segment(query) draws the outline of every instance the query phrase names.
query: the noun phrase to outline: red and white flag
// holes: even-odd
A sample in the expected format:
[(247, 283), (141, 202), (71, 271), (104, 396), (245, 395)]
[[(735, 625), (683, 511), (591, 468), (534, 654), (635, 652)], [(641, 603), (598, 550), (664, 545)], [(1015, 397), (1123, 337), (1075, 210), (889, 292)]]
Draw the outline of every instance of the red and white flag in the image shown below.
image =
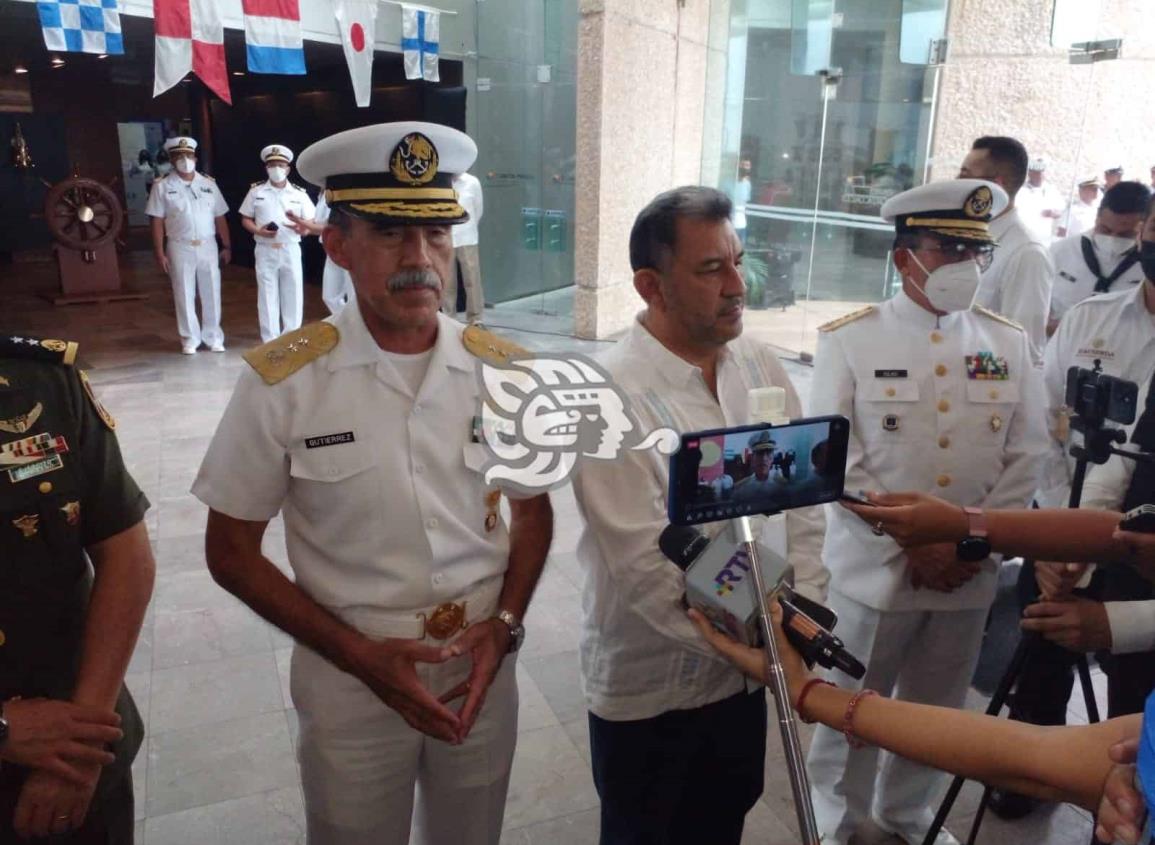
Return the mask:
[(375, 23), (377, 15), (377, 0), (335, 0), (335, 14), (358, 106), (366, 107), (370, 104), (373, 56), (375, 41)]
[(223, 100), (231, 105), (223, 39), (224, 35), (218, 0), (154, 0), (154, 14), (156, 35), (154, 97), (177, 85), (190, 70)]

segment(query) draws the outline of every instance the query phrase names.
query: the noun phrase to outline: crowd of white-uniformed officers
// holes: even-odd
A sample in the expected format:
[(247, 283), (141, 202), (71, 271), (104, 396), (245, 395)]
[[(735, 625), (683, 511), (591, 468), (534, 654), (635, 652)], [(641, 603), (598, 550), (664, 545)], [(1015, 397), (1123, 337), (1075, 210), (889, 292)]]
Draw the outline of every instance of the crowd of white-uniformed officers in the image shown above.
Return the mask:
[[(516, 651), (534, 635), (524, 622), (554, 534), (549, 493), (487, 482), (478, 364), (500, 367), (527, 353), (496, 335), (443, 314), (443, 293), (454, 270), (454, 229), (471, 218), (454, 180), (476, 160), (475, 143), (461, 132), (433, 124), (399, 123), (364, 127), (318, 141), (296, 159), (302, 177), (324, 188), (324, 224), (307, 193), (287, 180), (294, 153), (274, 143), (260, 153), (270, 178), (254, 185), (240, 206), (245, 228), (256, 240), (262, 346), (253, 349), (192, 488), (209, 509), (205, 557), (216, 581), (295, 639), (291, 671), (309, 842), (318, 845), (499, 843), (517, 737)], [(730, 200), (714, 189), (687, 186), (660, 194), (639, 212), (629, 236), (629, 261), (643, 307), (622, 339), (601, 358), (642, 432), (667, 425), (684, 432), (746, 424), (750, 388), (780, 385), (791, 416), (841, 414), (852, 421), (845, 482), (849, 491), (925, 491), (964, 507), (980, 540), (983, 510), (1064, 503), (1071, 481), (1067, 368), (1093, 366), (1140, 384), (1140, 408), (1155, 370), (1155, 221), (1148, 187), (1124, 180), (1108, 189), (1083, 227), (1048, 246), (1019, 200), (1043, 168), (1011, 137), (975, 140), (958, 177), (903, 191), (884, 204), (901, 291), (821, 327), (809, 405), (804, 408), (772, 348), (742, 333), (745, 281)], [(604, 845), (739, 843), (747, 814), (764, 790), (765, 692), (713, 649), (684, 611), (682, 574), (657, 549), (666, 520), (667, 458), (635, 449), (610, 460), (580, 460), (572, 482), (583, 524), (577, 555), (585, 577), (579, 657)], [(781, 522), (759, 522), (762, 539), (785, 549), (799, 591), (834, 608), (845, 646), (868, 666), (863, 680), (831, 675), (840, 686), (952, 707), (963, 707), (998, 582), (999, 556), (962, 559), (954, 543), (906, 550), (844, 509), (791, 510)], [(149, 203), (158, 258), (173, 280), (183, 351), (221, 350), (218, 262), (228, 260), (226, 205), (213, 181), (195, 171), (195, 141), (182, 137), (166, 143), (176, 171), (155, 183)], [(852, 711), (844, 732), (819, 727), (807, 760), (822, 841), (849, 845), (870, 821), (903, 843), (923, 840), (942, 780), (913, 762), (853, 744)], [(1150, 594), (1098, 593), (1091, 569), (1036, 561), (1027, 573), (1025, 624), (1068, 651), (1140, 654), (1155, 650), (1155, 602)], [(300, 237), (323, 232), (328, 260), (349, 280), (329, 293), (349, 303), (325, 320), (301, 327)], [(1135, 496), (1132, 466), (1115, 458), (1088, 473), (1086, 505), (1115, 510)], [(1106, 658), (1114, 713), (1135, 707), (1155, 681)], [(77, 838), (90, 822), (71, 805), (20, 825)], [(276, 515), (283, 514), (291, 577), (263, 556), (262, 537)], [(0, 731), (0, 758), (30, 766), (25, 726)]]

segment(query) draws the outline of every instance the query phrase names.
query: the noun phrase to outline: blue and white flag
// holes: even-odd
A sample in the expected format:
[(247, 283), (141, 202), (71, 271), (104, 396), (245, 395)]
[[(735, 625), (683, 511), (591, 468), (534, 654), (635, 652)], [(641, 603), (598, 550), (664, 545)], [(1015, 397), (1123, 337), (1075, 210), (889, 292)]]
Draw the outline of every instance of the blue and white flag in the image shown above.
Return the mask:
[(426, 10), (402, 4), (402, 45), (406, 79), (422, 79), (432, 82), (439, 82), (439, 12)]
[(97, 54), (124, 54), (124, 46), (117, 0), (38, 0), (37, 5), (45, 44), (48, 50), (54, 52), (81, 52)]

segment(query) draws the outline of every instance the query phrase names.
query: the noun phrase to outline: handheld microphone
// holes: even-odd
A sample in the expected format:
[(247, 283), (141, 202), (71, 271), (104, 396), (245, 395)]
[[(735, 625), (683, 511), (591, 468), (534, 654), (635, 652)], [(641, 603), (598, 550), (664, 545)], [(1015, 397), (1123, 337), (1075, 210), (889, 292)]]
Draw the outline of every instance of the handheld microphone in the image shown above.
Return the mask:
[[(757, 608), (748, 587), (736, 588), (750, 569), (745, 551), (733, 539), (728, 528), (712, 540), (693, 527), (669, 525), (659, 536), (659, 549), (686, 575), (686, 603), (706, 616), (715, 627), (747, 645), (757, 647), (761, 644)], [(828, 629), (836, 624), (836, 616), (827, 608), (795, 592), (784, 580), (787, 570), (786, 562), (778, 555), (760, 545), (758, 552), (765, 582), (776, 584), (775, 592), (783, 611), (783, 627), (789, 640), (811, 667), (815, 662), (826, 668), (836, 668), (857, 679), (865, 675), (865, 668)]]

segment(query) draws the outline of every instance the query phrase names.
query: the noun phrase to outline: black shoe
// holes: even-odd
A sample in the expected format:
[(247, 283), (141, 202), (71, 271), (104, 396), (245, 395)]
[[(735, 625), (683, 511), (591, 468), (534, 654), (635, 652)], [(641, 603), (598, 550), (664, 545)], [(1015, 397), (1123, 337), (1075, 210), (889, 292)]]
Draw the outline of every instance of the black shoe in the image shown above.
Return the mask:
[(988, 803), (989, 809), (1000, 818), (1006, 820), (1017, 820), (1029, 815), (1040, 803), (1037, 799), (1016, 793), (999, 789), (992, 789)]

